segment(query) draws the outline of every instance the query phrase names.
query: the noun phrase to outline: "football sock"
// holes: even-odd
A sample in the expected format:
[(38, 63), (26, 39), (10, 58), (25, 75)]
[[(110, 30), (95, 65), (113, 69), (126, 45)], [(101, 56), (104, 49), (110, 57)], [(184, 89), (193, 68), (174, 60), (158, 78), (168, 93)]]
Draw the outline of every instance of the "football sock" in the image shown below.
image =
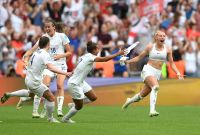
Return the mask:
[(23, 89), (21, 90), (16, 91), (9, 93), (8, 92), (8, 96), (13, 97), (13, 96), (20, 97), (28, 97), (30, 92), (29, 90)]
[(46, 100), (45, 99), (46, 104), (45, 102), (46, 106), (47, 114), (48, 119), (52, 119), (53, 117), (54, 108), (55, 104), (54, 102), (50, 102)]
[(62, 110), (62, 108), (64, 100), (64, 96), (58, 96), (57, 99), (57, 106), (58, 106), (57, 110)]
[(36, 95), (34, 97), (33, 108), (33, 112), (38, 112), (39, 107), (41, 99), (41, 98)]
[(32, 100), (32, 98), (30, 97), (21, 97), (20, 100), (21, 98), (22, 102), (26, 102)]
[(63, 120), (67, 120), (74, 116), (78, 111), (75, 107), (74, 105), (63, 118)]
[(154, 86), (151, 91), (150, 96), (150, 112), (155, 111), (156, 107), (156, 103), (158, 90), (160, 88), (158, 86)]
[(129, 102), (131, 103), (140, 101), (140, 100), (144, 98), (140, 96), (140, 93), (139, 93), (135, 95), (132, 97), (131, 97)]

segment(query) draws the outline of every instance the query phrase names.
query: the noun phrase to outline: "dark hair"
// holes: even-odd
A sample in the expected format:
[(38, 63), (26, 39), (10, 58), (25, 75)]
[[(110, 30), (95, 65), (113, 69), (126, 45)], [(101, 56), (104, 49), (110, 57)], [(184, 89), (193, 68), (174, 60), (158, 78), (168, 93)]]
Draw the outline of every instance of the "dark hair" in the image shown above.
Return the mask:
[(97, 47), (96, 43), (95, 43), (91, 41), (90, 40), (87, 44), (87, 52), (92, 53)]
[(55, 25), (57, 33), (58, 32), (63, 33), (64, 31), (64, 24), (61, 22), (57, 22)]
[(49, 42), (49, 38), (45, 36), (42, 36), (39, 41), (39, 45), (40, 49), (41, 49), (45, 48), (48, 44)]

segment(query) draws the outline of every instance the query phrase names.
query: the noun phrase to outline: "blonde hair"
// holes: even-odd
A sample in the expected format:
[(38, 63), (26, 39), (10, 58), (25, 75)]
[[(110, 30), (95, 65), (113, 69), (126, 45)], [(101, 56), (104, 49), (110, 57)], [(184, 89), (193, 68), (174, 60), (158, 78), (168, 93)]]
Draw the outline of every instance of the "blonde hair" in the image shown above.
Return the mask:
[(163, 31), (159, 30), (157, 30), (154, 35), (153, 38), (153, 43), (157, 42), (156, 41), (156, 36), (161, 33), (165, 33)]

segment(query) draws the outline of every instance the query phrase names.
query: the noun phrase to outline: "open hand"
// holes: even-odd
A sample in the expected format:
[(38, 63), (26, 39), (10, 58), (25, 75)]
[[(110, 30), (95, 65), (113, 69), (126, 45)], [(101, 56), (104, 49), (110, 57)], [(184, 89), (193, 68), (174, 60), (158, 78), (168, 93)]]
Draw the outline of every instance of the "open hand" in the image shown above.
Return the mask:
[(126, 53), (124, 49), (121, 49), (118, 51), (119, 55), (125, 55), (125, 53)]
[(184, 75), (178, 74), (177, 75), (179, 80), (184, 80)]
[(125, 61), (129, 58), (128, 57), (124, 56), (122, 56), (119, 61), (121, 66), (125, 65)]

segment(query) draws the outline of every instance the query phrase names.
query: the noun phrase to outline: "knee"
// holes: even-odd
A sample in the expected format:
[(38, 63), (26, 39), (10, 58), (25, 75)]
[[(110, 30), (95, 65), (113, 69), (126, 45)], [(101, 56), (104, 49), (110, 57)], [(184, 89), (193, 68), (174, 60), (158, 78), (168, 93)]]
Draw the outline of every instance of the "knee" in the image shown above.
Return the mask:
[(57, 85), (57, 89), (64, 89), (64, 84), (62, 84), (58, 83)]
[(97, 97), (95, 96), (89, 100), (91, 100), (93, 102), (97, 100)]
[(83, 104), (79, 105), (75, 105), (76, 110), (81, 110), (83, 106)]
[(50, 102), (55, 102), (55, 97), (54, 96), (50, 96), (49, 99)]
[(35, 95), (33, 94), (35, 93), (30, 93), (29, 91), (29, 97), (31, 97), (33, 99)]
[(158, 91), (159, 89), (159, 85), (154, 85), (152, 88), (152, 90)]

